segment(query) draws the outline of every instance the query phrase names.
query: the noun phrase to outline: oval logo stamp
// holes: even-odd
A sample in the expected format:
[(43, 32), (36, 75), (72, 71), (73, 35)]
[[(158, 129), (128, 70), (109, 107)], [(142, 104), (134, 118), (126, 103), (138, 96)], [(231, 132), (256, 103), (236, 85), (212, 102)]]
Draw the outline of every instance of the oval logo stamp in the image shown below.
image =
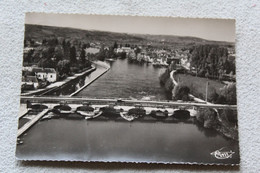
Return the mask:
[(228, 150), (224, 150), (225, 147), (222, 148), (217, 150), (211, 153), (210, 154), (216, 158), (219, 159), (225, 159), (232, 158), (232, 155), (236, 152), (231, 151), (233, 150), (226, 151)]

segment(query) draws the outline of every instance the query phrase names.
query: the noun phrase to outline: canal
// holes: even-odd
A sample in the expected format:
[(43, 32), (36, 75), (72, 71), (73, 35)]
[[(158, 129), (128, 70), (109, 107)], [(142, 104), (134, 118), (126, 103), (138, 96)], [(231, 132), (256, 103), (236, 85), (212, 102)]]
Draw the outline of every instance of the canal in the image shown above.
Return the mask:
[[(231, 163), (235, 164), (239, 163), (239, 147), (238, 142), (225, 137), (213, 129), (207, 129), (191, 119), (187, 121), (176, 120), (167, 123), (159, 121), (138, 121), (128, 122), (125, 120), (112, 120), (96, 119), (92, 120), (59, 118), (61, 119), (51, 119), (38, 122), (23, 135), (19, 138), (23, 141), (23, 144), (17, 145), (16, 155), (19, 159), (32, 160), (63, 160), (86, 161), (112, 161), (141, 162), (145, 161), (150, 162), (174, 162), (207, 163), (222, 163), (226, 164)], [(129, 98), (157, 100), (168, 100), (169, 96), (159, 82), (159, 76), (165, 69), (159, 68), (155, 68), (151, 65), (130, 64), (125, 60), (117, 60), (111, 63), (111, 69), (76, 95), (81, 97), (102, 98)], [(63, 91), (56, 91), (54, 95), (68, 95), (76, 90), (85, 83), (105, 70), (101, 68), (81, 79), (82, 84), (75, 82), (73, 87), (69, 87)], [(224, 147), (226, 151), (234, 151), (232, 158), (222, 159), (218, 159), (209, 153), (211, 153)]]

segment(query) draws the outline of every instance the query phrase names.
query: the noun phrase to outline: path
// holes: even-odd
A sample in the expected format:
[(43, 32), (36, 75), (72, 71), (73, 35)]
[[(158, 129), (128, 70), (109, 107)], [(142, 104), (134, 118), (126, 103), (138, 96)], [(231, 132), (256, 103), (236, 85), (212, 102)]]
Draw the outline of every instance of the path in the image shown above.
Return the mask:
[(24, 96), (36, 94), (42, 93), (39, 95), (43, 95), (55, 89), (64, 85), (72, 80), (73, 80), (79, 77), (80, 76), (82, 76), (86, 74), (87, 73), (94, 71), (96, 69), (93, 65), (91, 68), (81, 73), (77, 74), (74, 75), (66, 78), (65, 80), (56, 82), (53, 83), (44, 88), (26, 92), (27, 93), (23, 93), (20, 95)]
[(33, 125), (42, 117), (50, 110), (48, 109), (46, 109), (44, 110), (37, 115), (36, 116), (36, 117), (32, 119), (27, 123), (24, 125), (19, 129), (18, 128), (18, 132), (17, 137), (18, 137), (26, 131)]

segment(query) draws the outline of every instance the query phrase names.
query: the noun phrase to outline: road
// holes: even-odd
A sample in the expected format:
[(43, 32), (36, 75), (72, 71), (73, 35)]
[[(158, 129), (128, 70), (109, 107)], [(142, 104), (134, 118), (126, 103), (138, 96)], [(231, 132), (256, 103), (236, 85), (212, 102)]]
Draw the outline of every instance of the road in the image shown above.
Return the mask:
[(164, 101), (148, 101), (138, 100), (110, 99), (101, 99), (74, 97), (37, 97), (25, 96), (21, 96), (21, 102), (25, 103), (28, 100), (33, 103), (43, 103), (41, 104), (48, 103), (57, 103), (64, 102), (76, 104), (81, 104), (85, 102), (88, 102), (98, 104), (116, 104), (131, 105), (140, 104), (144, 106), (160, 106), (160, 105), (172, 107), (170, 106), (192, 106), (203, 107), (219, 109), (237, 109), (237, 105), (233, 105), (215, 104), (211, 104), (192, 102), (184, 102)]

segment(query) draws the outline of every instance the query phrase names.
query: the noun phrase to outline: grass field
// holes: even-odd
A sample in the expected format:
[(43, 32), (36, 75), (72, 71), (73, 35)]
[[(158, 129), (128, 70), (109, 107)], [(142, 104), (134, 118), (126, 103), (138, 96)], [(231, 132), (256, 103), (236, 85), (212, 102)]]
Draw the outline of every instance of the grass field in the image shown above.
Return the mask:
[(208, 96), (215, 90), (219, 95), (220, 91), (220, 87), (221, 88), (226, 84), (221, 83), (220, 81), (208, 79), (206, 78), (198, 77), (187, 74), (176, 74), (175, 79), (178, 83), (181, 82), (185, 85), (189, 87), (190, 89), (191, 94), (194, 95), (194, 96), (205, 100), (206, 96), (206, 87), (207, 81), (209, 82), (208, 91)]

